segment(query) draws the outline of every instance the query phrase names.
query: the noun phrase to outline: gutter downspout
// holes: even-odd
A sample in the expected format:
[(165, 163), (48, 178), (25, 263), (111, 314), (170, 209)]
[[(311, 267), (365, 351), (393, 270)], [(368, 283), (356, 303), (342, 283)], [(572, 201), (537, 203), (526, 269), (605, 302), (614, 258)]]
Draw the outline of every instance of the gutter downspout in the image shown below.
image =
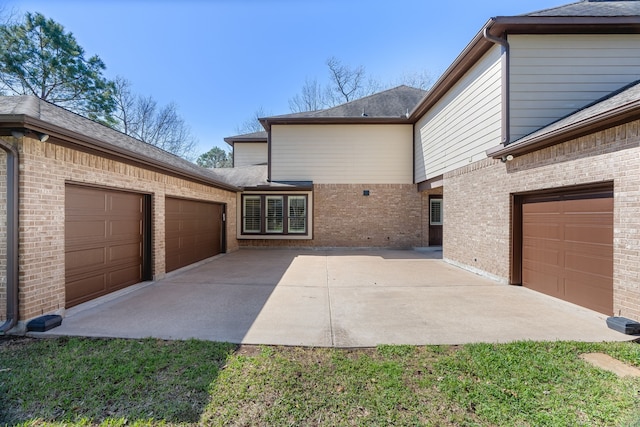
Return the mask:
[(493, 36), (489, 33), (490, 27), (484, 27), (483, 35), (485, 39), (502, 47), (502, 84), (503, 88), (502, 93), (502, 103), (503, 107), (502, 112), (502, 144), (506, 146), (510, 143), (510, 87), (509, 52), (510, 48), (507, 39)]
[(7, 234), (6, 239), (7, 249), (7, 285), (6, 293), (7, 297), (7, 318), (4, 324), (0, 325), (0, 334), (4, 334), (15, 326), (18, 320), (18, 309), (19, 305), (18, 296), (18, 277), (19, 223), (18, 219), (19, 205), (19, 161), (18, 150), (12, 144), (0, 139), (0, 148), (7, 153), (7, 197), (6, 201), (7, 211)]

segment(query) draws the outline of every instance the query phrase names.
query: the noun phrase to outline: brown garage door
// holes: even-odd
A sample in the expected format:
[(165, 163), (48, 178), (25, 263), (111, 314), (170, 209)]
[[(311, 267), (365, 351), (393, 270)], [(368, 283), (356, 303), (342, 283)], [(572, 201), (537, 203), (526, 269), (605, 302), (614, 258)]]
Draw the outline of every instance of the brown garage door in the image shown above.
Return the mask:
[(522, 233), (523, 237), (522, 256), (522, 281), (524, 286), (609, 315), (613, 314), (613, 196), (608, 193), (587, 196), (583, 195), (567, 195), (525, 200), (522, 206)]
[(140, 194), (71, 185), (67, 185), (65, 196), (65, 247), (66, 307), (70, 307), (108, 293), (140, 282), (145, 279), (144, 256), (145, 228), (145, 196)]
[(214, 203), (189, 200), (167, 197), (165, 204), (166, 215), (165, 224), (166, 252), (166, 272), (172, 271), (223, 252), (223, 238), (222, 227), (223, 205)]

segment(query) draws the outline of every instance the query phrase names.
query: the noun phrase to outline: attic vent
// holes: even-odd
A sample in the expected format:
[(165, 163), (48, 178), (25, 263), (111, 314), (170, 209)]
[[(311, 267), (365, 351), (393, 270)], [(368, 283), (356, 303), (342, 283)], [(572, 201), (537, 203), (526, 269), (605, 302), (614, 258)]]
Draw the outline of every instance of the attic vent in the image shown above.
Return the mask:
[(363, 107), (362, 113), (362, 117), (368, 117), (368, 114), (366, 113), (364, 108)]

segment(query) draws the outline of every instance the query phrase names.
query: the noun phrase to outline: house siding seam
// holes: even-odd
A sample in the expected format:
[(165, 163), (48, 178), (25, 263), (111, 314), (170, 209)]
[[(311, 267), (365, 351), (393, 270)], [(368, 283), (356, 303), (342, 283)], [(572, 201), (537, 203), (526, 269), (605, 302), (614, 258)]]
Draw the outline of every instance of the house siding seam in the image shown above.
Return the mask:
[(415, 126), (415, 182), (424, 181), (469, 163), (486, 157), (484, 151), (501, 138), (501, 110), (502, 56), (500, 47), (493, 47), (429, 112), (419, 119)]
[[(67, 182), (103, 186), (115, 189), (151, 194), (152, 204), (152, 273), (155, 280), (165, 275), (164, 202), (165, 196), (174, 196), (226, 203), (228, 212), (234, 212), (236, 207), (235, 193), (194, 182), (68, 148), (23, 137), (20, 146), (21, 151), (20, 168), (20, 271), (19, 308), (21, 321), (52, 312), (64, 313), (65, 299), (65, 186)], [(238, 244), (235, 235), (236, 221), (234, 215), (227, 215), (226, 233), (228, 251), (237, 250)]]
[(511, 260), (511, 194), (553, 188), (614, 182), (614, 314), (640, 320), (640, 217), (636, 214), (640, 209), (640, 120), (625, 124), (523, 155), (506, 164), (494, 159), (487, 159), (445, 174), (443, 183), (447, 193), (444, 199), (445, 219), (443, 252), (445, 260), (508, 283)]
[(640, 35), (635, 34), (613, 35), (557, 35), (510, 35), (508, 40), (510, 45), (510, 73), (511, 139), (516, 140), (638, 79), (640, 72)]
[[(313, 240), (274, 240), (256, 239), (239, 241), (240, 246), (299, 247), (371, 247), (394, 248), (414, 248), (422, 245), (421, 225), (422, 207), (422, 197), (415, 184), (315, 184), (313, 190)], [(369, 190), (369, 196), (362, 195), (365, 190)]]

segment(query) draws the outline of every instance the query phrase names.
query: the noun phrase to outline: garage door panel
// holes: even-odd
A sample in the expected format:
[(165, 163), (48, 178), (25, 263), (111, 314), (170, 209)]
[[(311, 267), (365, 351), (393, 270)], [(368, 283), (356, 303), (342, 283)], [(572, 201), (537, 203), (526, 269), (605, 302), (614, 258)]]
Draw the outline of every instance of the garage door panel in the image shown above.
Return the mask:
[(106, 212), (108, 204), (108, 195), (96, 191), (92, 188), (86, 188), (74, 187), (73, 192), (73, 197), (67, 197), (65, 201), (65, 208), (68, 213), (78, 213), (86, 215), (86, 207), (91, 206), (94, 212)]
[(165, 248), (167, 252), (174, 251), (178, 250), (180, 247), (180, 237), (174, 237), (172, 238), (167, 238), (165, 241)]
[(126, 193), (113, 193), (108, 195), (109, 205), (109, 212), (112, 214), (125, 214), (125, 215), (138, 213), (142, 213), (143, 208), (141, 199), (135, 197), (131, 197), (131, 195)]
[(105, 238), (107, 234), (107, 224), (104, 220), (88, 219), (76, 219), (73, 223), (73, 227), (66, 227), (65, 232), (66, 239), (92, 240)]
[(124, 262), (131, 263), (140, 264), (141, 259), (142, 255), (142, 245), (138, 242), (133, 242), (129, 243), (125, 243), (116, 245), (109, 246), (109, 258), (110, 263), (119, 263)]
[(106, 264), (106, 249), (103, 247), (93, 247), (75, 251), (69, 251), (66, 253), (65, 266), (66, 274), (79, 274), (83, 271), (92, 271)]
[(560, 293), (562, 287), (556, 274), (551, 272), (547, 272), (534, 268), (527, 269), (523, 268), (523, 281), (526, 283), (536, 284), (536, 287), (528, 286), (535, 290), (549, 295), (556, 296)]
[(144, 228), (144, 195), (113, 190), (67, 185), (65, 196), (65, 234), (66, 308), (142, 281), (143, 273), (143, 256), (145, 235)]
[(575, 195), (568, 193), (543, 197), (547, 199), (554, 198), (559, 200), (525, 200), (522, 205), (522, 284), (527, 287), (609, 315), (613, 313), (613, 197), (602, 197), (601, 193), (591, 196), (584, 193)]
[(527, 252), (531, 255), (531, 259), (535, 259), (535, 264), (539, 266), (549, 265), (554, 266), (559, 265), (560, 261), (560, 254), (558, 250), (553, 248), (538, 247), (534, 246), (527, 246)]
[(590, 281), (580, 280), (576, 281), (572, 280), (565, 280), (565, 299), (579, 305), (600, 312), (605, 312), (610, 311), (613, 304), (613, 293), (612, 289), (607, 287), (606, 283), (602, 282), (596, 285), (590, 284)]
[(610, 215), (613, 209), (613, 197), (600, 197), (598, 198), (581, 199), (571, 200), (566, 200), (562, 202), (556, 202), (562, 204), (562, 208), (564, 212), (569, 214), (574, 213), (585, 213), (589, 216), (600, 214)]
[(110, 234), (110, 239), (126, 238), (130, 238), (130, 236), (138, 236), (142, 235), (142, 221), (136, 221), (126, 220), (115, 220), (109, 222)]
[(67, 301), (72, 301), (83, 302), (105, 294), (107, 287), (107, 279), (106, 274), (96, 274), (91, 276), (82, 277), (75, 281), (67, 282), (66, 287), (66, 297)]
[(575, 221), (571, 224), (567, 224), (565, 228), (565, 240), (568, 242), (574, 242), (581, 243), (610, 245), (613, 238), (613, 228), (605, 224), (612, 223), (612, 218), (608, 217), (603, 217), (596, 223), (588, 223), (578, 224), (576, 218), (571, 219)]
[(567, 253), (565, 256), (565, 267), (568, 275), (570, 272), (585, 273), (608, 278), (613, 277), (613, 264), (611, 261), (612, 257), (606, 257), (594, 255), (590, 255), (583, 253)]
[(562, 228), (556, 224), (550, 223), (544, 223), (536, 221), (532, 221), (527, 223), (526, 224), (525, 232), (527, 233), (523, 234), (524, 239), (530, 239), (534, 241), (545, 240), (555, 240), (559, 241), (562, 237)]
[(140, 280), (132, 279), (141, 274), (140, 267), (135, 265), (123, 268), (115, 270), (110, 272), (108, 276), (108, 282), (110, 289), (115, 290), (121, 289), (140, 282)]

